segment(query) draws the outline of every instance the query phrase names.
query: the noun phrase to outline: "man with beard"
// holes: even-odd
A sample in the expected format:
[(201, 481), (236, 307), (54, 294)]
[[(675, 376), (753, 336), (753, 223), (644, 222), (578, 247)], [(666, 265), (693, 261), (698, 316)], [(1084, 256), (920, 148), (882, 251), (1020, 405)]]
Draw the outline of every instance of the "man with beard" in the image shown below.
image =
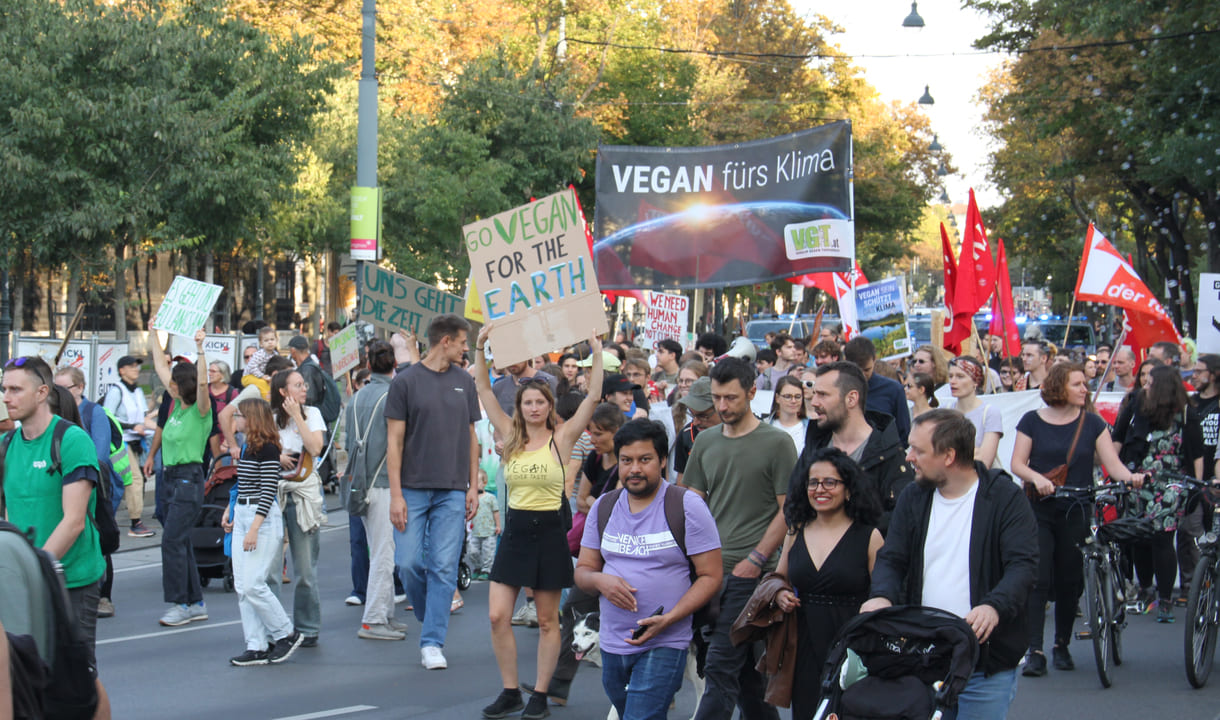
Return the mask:
[[(1190, 378), (1192, 385), (1198, 390), (1191, 400), (1200, 422), (1203, 441), (1203, 458), (1204, 478), (1214, 473), (1216, 449), (1220, 441), (1220, 355), (1204, 354), (1199, 356)], [(1179, 526), (1176, 540), (1180, 574), (1182, 579), (1183, 595), (1190, 582), (1200, 554), (1196, 540), (1203, 532), (1203, 504), (1197, 503), (1188, 509)]]
[(1037, 526), (1030, 504), (1007, 472), (991, 470), (974, 460), (975, 427), (957, 410), (935, 409), (916, 417), (910, 435), (907, 459), (914, 468), (917, 480), (903, 491), (894, 510), (889, 534), (877, 557), (872, 576), (871, 598), (860, 607), (864, 613), (899, 604), (936, 607), (964, 618), (984, 646), (980, 661), (958, 698), (957, 717), (979, 720), (1003, 720), (1016, 693), (1018, 664), (1027, 648), (1026, 599), (1038, 573)]
[(702, 431), (696, 439), (683, 476), (684, 484), (705, 497), (721, 538), (724, 581), (720, 596), (720, 613), (709, 642), (705, 666), (706, 687), (695, 716), (698, 720), (729, 719), (738, 705), (744, 720), (777, 719), (777, 710), (765, 703), (763, 678), (755, 668), (756, 658), (751, 644), (736, 646), (730, 640), (730, 627), (750, 599), (763, 573), (774, 569), (786, 527), (783, 510), (790, 475), (796, 460), (795, 446), (786, 431), (761, 422), (751, 413), (750, 402), (756, 392), (754, 371), (749, 361), (730, 357), (717, 362), (710, 374), (712, 401), (722, 423)]
[[(662, 479), (669, 440), (663, 425), (643, 418), (629, 422), (616, 432), (614, 440), (623, 488), (603, 495), (590, 511), (583, 533), (575, 580), (581, 590), (600, 595), (600, 631), (604, 687), (620, 717), (664, 717), (679, 686), (693, 633), (691, 616), (719, 590), (722, 578), (720, 542), (712, 515), (699, 495), (671, 486)], [(670, 522), (671, 504), (680, 503), (683, 528), (679, 530)], [(612, 503), (609, 513), (601, 505)]]
[(817, 367), (815, 381), (808, 407), (814, 414), (808, 426), (802, 459), (820, 448), (832, 446), (841, 450), (858, 463), (880, 497), (884, 511), (877, 527), (884, 535), (887, 531), (890, 514), (901, 491), (914, 477), (910, 468), (903, 460), (903, 447), (897, 426), (892, 416), (879, 411), (867, 411), (868, 383), (862, 370), (852, 362), (840, 361)]

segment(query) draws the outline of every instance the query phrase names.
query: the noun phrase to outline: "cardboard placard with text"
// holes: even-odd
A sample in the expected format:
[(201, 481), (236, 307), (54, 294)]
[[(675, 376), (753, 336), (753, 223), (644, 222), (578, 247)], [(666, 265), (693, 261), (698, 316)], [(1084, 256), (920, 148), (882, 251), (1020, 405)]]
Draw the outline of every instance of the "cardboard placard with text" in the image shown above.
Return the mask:
[(359, 336), (356, 323), (352, 323), (333, 336), (329, 341), (329, 347), (331, 352), (332, 376), (337, 379), (359, 364), (360, 350)]
[(686, 335), (688, 327), (688, 319), (689, 299), (683, 295), (653, 292), (649, 294), (649, 304), (646, 310), (644, 326), (641, 334), (646, 343), (645, 347), (650, 347), (660, 340), (671, 339), (682, 342)]
[(412, 332), (421, 337), (426, 333), (429, 323), (435, 316), (448, 313), (463, 314), (463, 303), (461, 298), (419, 281), (381, 267), (373, 263), (364, 263), (359, 304), (358, 319), (393, 332), (402, 329)]
[(214, 306), (223, 288), (219, 286), (203, 282), (182, 276), (176, 276), (166, 294), (151, 325), (153, 329), (165, 331), (174, 335), (193, 337), (196, 332), (206, 326)]
[(606, 332), (608, 323), (585, 236), (585, 223), (573, 189), (568, 189), (517, 208), (463, 227), (464, 242), (471, 261), (472, 273), (485, 320), (493, 325), (490, 340), (497, 367), (505, 367)]

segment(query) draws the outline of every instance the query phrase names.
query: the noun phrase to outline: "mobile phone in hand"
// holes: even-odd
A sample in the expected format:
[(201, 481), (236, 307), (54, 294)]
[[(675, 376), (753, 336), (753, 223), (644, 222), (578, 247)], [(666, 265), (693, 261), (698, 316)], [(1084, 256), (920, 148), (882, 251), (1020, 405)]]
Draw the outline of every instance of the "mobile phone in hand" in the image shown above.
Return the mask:
[[(643, 625), (639, 625), (633, 632), (632, 637), (633, 640), (637, 640), (647, 631), (647, 626)], [(649, 617), (659, 616), (664, 613), (664, 606), (659, 606)]]

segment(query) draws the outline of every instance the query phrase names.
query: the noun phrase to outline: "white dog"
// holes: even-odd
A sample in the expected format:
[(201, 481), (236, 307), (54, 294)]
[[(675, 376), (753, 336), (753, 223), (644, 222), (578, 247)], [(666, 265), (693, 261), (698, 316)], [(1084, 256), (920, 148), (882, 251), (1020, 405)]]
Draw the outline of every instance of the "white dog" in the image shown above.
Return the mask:
[[(573, 641), (571, 646), (577, 660), (586, 660), (599, 667), (602, 666), (599, 635), (600, 631), (600, 613), (596, 611), (585, 615), (575, 614), (576, 622), (573, 628)], [(697, 652), (693, 641), (688, 650), (683, 681), (689, 682), (694, 689), (696, 699), (695, 712), (704, 691), (705, 681), (697, 672)], [(607, 720), (618, 720), (617, 712), (612, 705), (607, 716)]]

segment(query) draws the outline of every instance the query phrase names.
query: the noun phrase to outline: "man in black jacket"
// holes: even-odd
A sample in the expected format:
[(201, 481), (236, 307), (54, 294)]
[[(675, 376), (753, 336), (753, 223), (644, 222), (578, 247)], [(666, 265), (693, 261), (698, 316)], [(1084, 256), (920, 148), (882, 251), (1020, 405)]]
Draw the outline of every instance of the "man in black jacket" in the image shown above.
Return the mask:
[[(862, 370), (853, 363), (838, 361), (818, 367), (809, 407), (815, 415), (808, 426), (801, 460), (819, 449), (830, 446), (840, 449), (858, 463), (873, 484), (881, 500), (884, 512), (877, 526), (884, 535), (887, 531), (890, 514), (902, 489), (914, 479), (914, 473), (903, 457), (903, 445), (893, 418), (885, 413), (867, 410), (868, 382)], [(798, 461), (796, 468), (802, 467), (802, 463)]]
[[(933, 606), (961, 616), (972, 627), (982, 647), (978, 666), (958, 699), (958, 717), (976, 720), (1003, 720), (1016, 693), (1017, 668), (1027, 646), (1026, 598), (1036, 579), (1038, 561), (1037, 524), (1027, 499), (1005, 471), (990, 471), (973, 460), (975, 430), (972, 423), (956, 410), (937, 409), (916, 417), (910, 435), (907, 459), (915, 468), (917, 482), (905, 488), (893, 512), (889, 534), (877, 558), (872, 577), (871, 598), (860, 608), (863, 613), (898, 604)], [(925, 584), (925, 576), (937, 580)]]

